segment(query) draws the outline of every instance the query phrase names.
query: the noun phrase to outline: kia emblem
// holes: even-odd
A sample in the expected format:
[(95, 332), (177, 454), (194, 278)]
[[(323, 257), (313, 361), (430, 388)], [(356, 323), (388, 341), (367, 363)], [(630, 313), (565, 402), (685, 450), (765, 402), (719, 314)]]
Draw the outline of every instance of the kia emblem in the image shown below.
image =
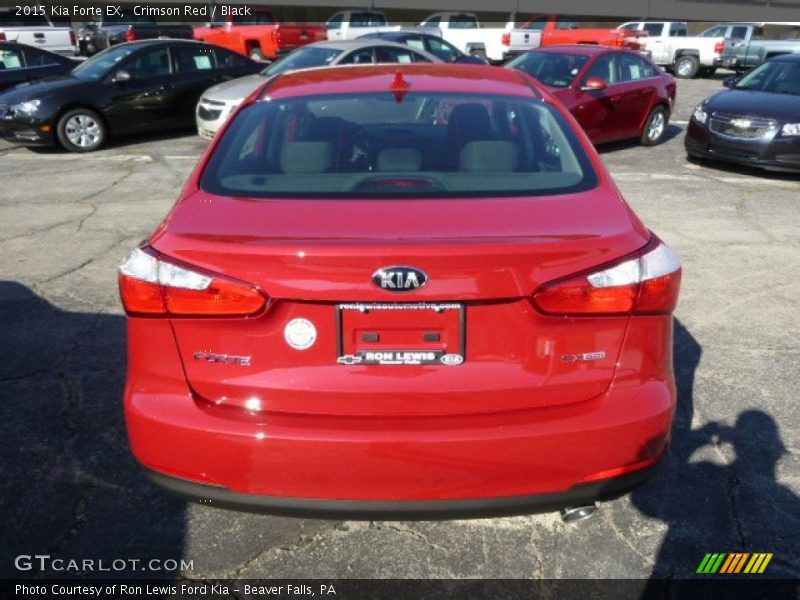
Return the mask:
[(414, 267), (404, 266), (383, 267), (375, 272), (372, 278), (373, 284), (385, 291), (401, 293), (415, 291), (425, 286), (428, 281), (428, 275), (423, 271)]

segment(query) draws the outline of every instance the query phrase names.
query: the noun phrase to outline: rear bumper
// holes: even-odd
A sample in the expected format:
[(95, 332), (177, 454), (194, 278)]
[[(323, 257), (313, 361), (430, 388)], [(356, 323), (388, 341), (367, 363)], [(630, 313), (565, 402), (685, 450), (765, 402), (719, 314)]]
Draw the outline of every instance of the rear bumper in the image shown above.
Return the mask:
[(356, 501), (289, 498), (238, 493), (222, 487), (198, 483), (147, 470), (147, 474), (153, 482), (168, 491), (187, 499), (207, 506), (244, 511), (307, 518), (361, 519), (378, 520), (424, 520), (493, 517), (555, 511), (563, 508), (590, 504), (596, 501), (607, 501), (620, 497), (648, 481), (654, 473), (658, 465), (653, 465), (628, 474), (599, 482), (580, 484), (564, 492), (526, 496), (420, 501)]
[[(287, 514), (394, 515), (476, 515), (548, 510), (623, 494), (646, 479), (644, 472), (659, 461), (668, 445), (675, 406), (675, 391), (671, 359), (672, 321), (669, 316), (634, 317), (618, 360), (617, 374), (607, 390), (583, 402), (462, 414), (418, 415), (305, 414), (269, 411), (269, 396), (264, 397), (266, 411), (258, 412), (198, 398), (188, 387), (169, 321), (129, 318), (128, 378), (125, 393), (125, 415), (132, 452), (161, 485), (184, 495), (222, 506)], [(330, 406), (344, 405), (362, 386), (379, 384), (353, 378), (353, 388), (325, 398)], [(401, 403), (432, 403), (436, 396), (420, 390), (403, 394)], [(300, 403), (314, 381), (305, 374), (292, 385)], [(487, 381), (484, 388), (502, 404), (502, 389)], [(369, 402), (381, 402), (379, 395)]]
[(715, 67), (732, 69), (736, 69), (740, 66), (739, 61), (737, 57), (718, 57), (714, 59), (713, 63)]
[[(235, 418), (231, 409), (214, 409), (189, 396), (171, 397), (160, 394), (129, 394), (126, 400), (126, 417), (131, 445), (138, 460), (150, 470), (212, 488), (192, 495), (234, 505), (254, 504), (267, 509), (315, 507), (314, 501), (352, 501), (356, 504), (340, 504), (348, 510), (376, 502), (415, 508), (414, 501), (444, 501), (466, 501), (463, 506), (483, 507), (479, 500), (500, 499), (499, 507), (535, 507), (533, 496), (542, 495), (541, 507), (552, 508), (554, 502), (602, 499), (603, 486), (584, 486), (654, 464), (661, 457), (668, 444), (673, 412), (673, 389), (667, 384), (649, 383), (573, 406), (491, 415), (472, 415), (459, 417), (376, 419), (273, 415)], [(288, 499), (309, 500), (297, 504)]]

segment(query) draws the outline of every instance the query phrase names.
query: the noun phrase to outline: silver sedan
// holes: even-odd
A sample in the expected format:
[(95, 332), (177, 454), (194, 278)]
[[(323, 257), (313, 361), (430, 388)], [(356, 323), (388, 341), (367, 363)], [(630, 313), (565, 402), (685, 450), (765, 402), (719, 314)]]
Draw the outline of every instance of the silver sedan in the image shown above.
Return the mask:
[(198, 103), (196, 111), (198, 134), (205, 139), (212, 140), (232, 112), (267, 79), (281, 73), (302, 69), (326, 67), (337, 65), (354, 65), (396, 63), (439, 63), (444, 62), (432, 54), (397, 43), (371, 39), (319, 42), (302, 47), (272, 64), (258, 74), (240, 78), (217, 85), (207, 90)]

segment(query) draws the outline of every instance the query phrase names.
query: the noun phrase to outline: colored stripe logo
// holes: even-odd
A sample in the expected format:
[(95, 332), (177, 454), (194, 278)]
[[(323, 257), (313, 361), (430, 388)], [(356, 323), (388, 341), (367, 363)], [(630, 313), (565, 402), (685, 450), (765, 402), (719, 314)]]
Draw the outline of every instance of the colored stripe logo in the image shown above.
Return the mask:
[(699, 574), (762, 574), (765, 570), (773, 557), (773, 553), (706, 553), (696, 571)]

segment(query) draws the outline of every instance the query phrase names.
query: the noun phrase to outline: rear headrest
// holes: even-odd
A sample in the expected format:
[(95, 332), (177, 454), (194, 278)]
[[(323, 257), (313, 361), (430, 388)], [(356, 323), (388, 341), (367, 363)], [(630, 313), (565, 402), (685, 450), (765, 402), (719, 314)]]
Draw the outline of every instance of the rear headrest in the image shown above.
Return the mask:
[(514, 172), (518, 166), (518, 149), (512, 142), (502, 141), (475, 141), (465, 145), (460, 155), (460, 170), (471, 172)]
[(488, 140), (492, 138), (492, 125), (488, 109), (484, 105), (476, 103), (468, 103), (455, 106), (450, 114), (448, 125), (451, 137), (459, 144), (465, 144), (473, 141)]
[(419, 150), (412, 148), (386, 148), (379, 153), (377, 160), (377, 170), (387, 172), (419, 171), (422, 163), (422, 154)]
[(281, 150), (280, 157), (280, 163), (281, 171), (288, 174), (307, 173), (323, 173), (329, 171), (332, 165), (333, 149), (332, 144), (325, 142), (295, 142), (286, 144)]

